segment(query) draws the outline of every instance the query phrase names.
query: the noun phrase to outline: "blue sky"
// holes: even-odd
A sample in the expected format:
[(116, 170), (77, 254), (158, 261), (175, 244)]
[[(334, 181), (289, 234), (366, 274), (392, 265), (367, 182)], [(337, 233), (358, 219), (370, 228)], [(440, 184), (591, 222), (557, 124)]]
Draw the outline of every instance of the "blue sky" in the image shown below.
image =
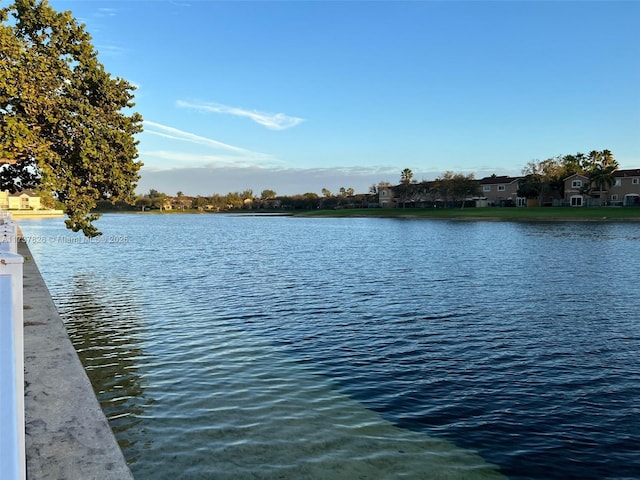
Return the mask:
[(266, 188), (289, 194), (353, 187), (361, 193), (380, 181), (398, 182), (402, 168), (412, 168), (415, 180), (432, 179), (448, 170), (484, 176), (492, 173), (517, 175), (530, 160), (606, 148), (612, 151), (623, 168), (640, 168), (640, 1), (576, 1), (373, 1), (254, 1), (159, 0), (151, 1), (49, 0), (56, 10), (69, 10), (88, 27), (106, 70), (137, 85), (136, 108), (145, 118), (145, 132), (139, 136), (140, 159), (145, 164), (138, 190), (141, 194), (152, 188), (171, 194), (205, 195), (250, 189), (257, 193)]

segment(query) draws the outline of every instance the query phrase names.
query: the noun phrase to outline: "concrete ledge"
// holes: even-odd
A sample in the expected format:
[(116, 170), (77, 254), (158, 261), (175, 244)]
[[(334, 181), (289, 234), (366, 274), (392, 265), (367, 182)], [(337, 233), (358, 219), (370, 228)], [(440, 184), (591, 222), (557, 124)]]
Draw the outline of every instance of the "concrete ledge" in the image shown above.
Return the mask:
[(45, 284), (26, 244), (20, 241), (17, 252), (24, 256), (24, 335), (26, 450), (27, 478), (31, 480), (112, 480), (134, 479), (94, 393), (94, 392)]

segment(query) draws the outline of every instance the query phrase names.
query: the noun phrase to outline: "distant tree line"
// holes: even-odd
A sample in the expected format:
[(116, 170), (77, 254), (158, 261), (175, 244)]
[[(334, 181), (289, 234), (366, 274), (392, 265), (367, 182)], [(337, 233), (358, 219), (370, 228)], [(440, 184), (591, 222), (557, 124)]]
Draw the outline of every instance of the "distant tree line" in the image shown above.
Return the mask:
[(109, 202), (101, 202), (98, 206), (99, 211), (116, 210), (137, 210), (141, 211), (158, 210), (186, 211), (191, 210), (217, 212), (239, 210), (299, 210), (353, 208), (365, 208), (378, 205), (376, 192), (371, 192), (364, 194), (355, 194), (353, 188), (342, 188), (335, 195), (325, 188), (322, 196), (312, 192), (287, 196), (278, 196), (274, 190), (263, 190), (257, 197), (250, 188), (241, 192), (230, 192), (226, 194), (213, 194), (209, 196), (187, 196), (180, 192), (174, 196), (152, 189), (146, 194), (138, 195), (134, 203), (120, 202), (113, 204)]
[[(324, 187), (320, 196), (315, 193), (307, 193), (288, 196), (278, 196), (274, 190), (266, 189), (256, 196), (251, 189), (207, 196), (187, 196), (178, 191), (174, 197), (153, 189), (146, 194), (137, 196), (134, 203), (118, 202), (114, 205), (107, 202), (99, 203), (99, 209), (140, 210), (168, 210), (179, 211), (192, 210), (216, 212), (238, 210), (299, 210), (379, 207), (379, 188), (386, 187), (392, 188), (398, 207), (415, 206), (418, 201), (425, 205), (425, 199), (434, 206), (463, 208), (470, 203), (470, 198), (482, 196), (481, 186), (474, 175), (448, 171), (433, 180), (415, 181), (412, 169), (406, 168), (400, 172), (399, 184), (393, 185), (387, 182), (371, 185), (368, 192), (356, 194), (353, 188), (341, 187), (336, 194)], [(614, 173), (619, 167), (610, 150), (593, 150), (587, 154), (579, 153), (559, 156), (540, 161), (532, 160), (523, 168), (518, 191), (519, 196), (538, 199), (541, 206), (544, 198), (556, 195), (563, 196), (564, 179), (578, 172), (590, 180), (584, 188), (586, 193), (595, 190), (601, 193), (615, 183)]]

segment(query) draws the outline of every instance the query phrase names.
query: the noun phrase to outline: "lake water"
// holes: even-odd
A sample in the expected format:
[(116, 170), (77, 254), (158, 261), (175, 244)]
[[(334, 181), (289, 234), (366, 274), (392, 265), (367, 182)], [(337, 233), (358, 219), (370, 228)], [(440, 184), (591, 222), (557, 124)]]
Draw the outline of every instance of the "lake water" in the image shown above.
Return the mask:
[(640, 263), (640, 225), (635, 223), (527, 223), (440, 221), (417, 219), (313, 219), (265, 216), (203, 215), (105, 215), (98, 223), (105, 236), (90, 242), (64, 229), (61, 219), (25, 220), (20, 224), (136, 479), (384, 479), (397, 478), (640, 479)]

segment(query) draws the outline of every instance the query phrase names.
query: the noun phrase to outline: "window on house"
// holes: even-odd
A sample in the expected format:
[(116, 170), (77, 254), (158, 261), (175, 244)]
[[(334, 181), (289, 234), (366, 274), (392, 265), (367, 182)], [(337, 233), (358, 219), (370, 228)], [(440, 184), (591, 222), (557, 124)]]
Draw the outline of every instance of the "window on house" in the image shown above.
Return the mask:
[(616, 179), (614, 185), (614, 186), (619, 187), (621, 186), (621, 179)]
[(572, 183), (572, 188), (578, 188), (582, 187), (582, 181), (580, 180), (573, 180)]
[(636, 185), (640, 183), (640, 179), (638, 178), (633, 178), (632, 180), (632, 184)]
[(618, 199), (618, 195), (616, 194), (612, 194), (611, 196), (611, 200), (613, 201), (617, 201)]
[(571, 204), (571, 206), (582, 206), (583, 202), (583, 200), (582, 196), (572, 196), (570, 200)]
[(486, 185), (484, 186), (483, 187), (483, 192), (490, 192), (491, 190), (491, 186), (487, 185)]
[(498, 191), (505, 191), (505, 186), (503, 185), (498, 185)]
[(387, 191), (385, 190), (383, 190), (380, 192), (381, 196), (385, 196), (387, 195)]

